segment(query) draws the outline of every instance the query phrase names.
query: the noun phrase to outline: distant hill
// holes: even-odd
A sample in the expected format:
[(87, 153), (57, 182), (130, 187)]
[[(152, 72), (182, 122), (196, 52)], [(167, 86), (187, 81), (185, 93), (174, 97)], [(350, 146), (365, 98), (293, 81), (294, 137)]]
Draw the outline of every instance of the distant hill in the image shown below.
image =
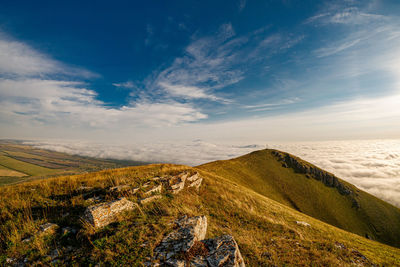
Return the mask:
[[(398, 209), (365, 193), (346, 183), (289, 154), (270, 150), (262, 150), (231, 160), (214, 162), (193, 168), (188, 166), (167, 164), (157, 164), (100, 171), (70, 176), (42, 179), (0, 187), (0, 265), (57, 266), (143, 266), (153, 258), (155, 250), (164, 238), (175, 229), (174, 221), (183, 216), (204, 216), (208, 222), (205, 238), (209, 240), (224, 235), (230, 235), (236, 240), (246, 266), (375, 266), (400, 266), (400, 249), (366, 238), (365, 233), (381, 241), (398, 245)], [(86, 221), (87, 212), (120, 200), (131, 209), (117, 213), (115, 221), (100, 220), (107, 225), (95, 227)], [(189, 177), (182, 190), (180, 179), (171, 186), (172, 178), (186, 173), (192, 177), (196, 172), (201, 179), (198, 190), (188, 185)], [(207, 252), (200, 245), (187, 254), (179, 255), (184, 259)], [(100, 210), (100, 217), (113, 213)], [(346, 226), (359, 235), (343, 230)], [(376, 228), (375, 232), (370, 230), (372, 226)], [(169, 190), (168, 185), (176, 192)], [(339, 225), (341, 229), (331, 225)]]
[(25, 145), (22, 141), (8, 140), (0, 140), (0, 185), (16, 183), (41, 178), (63, 175), (67, 175), (113, 168), (142, 165), (146, 163), (126, 160), (100, 159), (80, 156), (40, 149), (34, 147), (29, 145)]
[(290, 154), (274, 150), (267, 149), (254, 152), (234, 159), (212, 162), (199, 166), (199, 168), (230, 180), (269, 198), (277, 201), (308, 215), (343, 229), (371, 239), (395, 246), (400, 247), (400, 209), (393, 206), (367, 193), (323, 170)]

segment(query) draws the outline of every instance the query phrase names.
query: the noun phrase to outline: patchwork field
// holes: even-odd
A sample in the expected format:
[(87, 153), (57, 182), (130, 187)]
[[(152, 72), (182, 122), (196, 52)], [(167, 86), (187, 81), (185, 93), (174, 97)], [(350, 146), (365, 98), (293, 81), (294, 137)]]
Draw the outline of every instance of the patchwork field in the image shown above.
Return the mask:
[(20, 177), (27, 176), (27, 174), (13, 170), (6, 168), (2, 166), (0, 166), (0, 176), (8, 177), (12, 176), (10, 177)]
[(68, 175), (105, 169), (110, 169), (119, 167), (141, 165), (141, 162), (129, 161), (122, 161), (84, 157), (35, 148), (18, 141), (0, 140), (0, 185), (4, 185), (9, 184), (27, 181), (39, 178), (45, 178), (60, 175)]

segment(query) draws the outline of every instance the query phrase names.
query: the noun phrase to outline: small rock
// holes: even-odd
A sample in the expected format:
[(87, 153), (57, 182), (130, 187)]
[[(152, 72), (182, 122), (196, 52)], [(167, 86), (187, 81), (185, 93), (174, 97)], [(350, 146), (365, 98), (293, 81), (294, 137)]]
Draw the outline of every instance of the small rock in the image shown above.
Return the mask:
[(132, 188), (131, 192), (132, 194), (136, 194), (139, 190), (141, 188), (137, 187), (133, 187), (135, 188)]
[(15, 261), (15, 259), (13, 258), (6, 258), (6, 263), (10, 263), (9, 264)]
[(335, 246), (336, 248), (341, 249), (346, 249), (346, 246), (344, 244), (337, 242), (336, 241)]
[(115, 186), (110, 188), (110, 191), (113, 192), (120, 192), (127, 191), (131, 188), (130, 187), (129, 185), (118, 185), (120, 186)]
[(213, 239), (206, 240), (202, 241), (206, 244), (209, 254), (207, 257), (208, 266), (225, 266), (244, 267), (245, 265), (237, 243), (231, 235), (226, 235)]
[(183, 190), (185, 186), (185, 182), (188, 174), (184, 173), (173, 177), (168, 181), (170, 185), (170, 189), (174, 195), (178, 193), (182, 190)]
[(55, 232), (59, 227), (57, 224), (51, 223), (46, 223), (44, 224), (43, 224), (39, 226), (40, 230), (40, 232), (44, 234), (51, 233)]
[(21, 241), (21, 242), (26, 243), (30, 242), (31, 241), (31, 237), (27, 238), (26, 238)]
[(76, 234), (77, 232), (78, 231), (74, 228), (67, 226), (68, 227), (63, 227), (61, 233), (62, 231), (62, 235)]
[(187, 178), (188, 181), (191, 182), (198, 180), (199, 176), (199, 175), (200, 174), (196, 173), (195, 174)]
[(81, 186), (76, 190), (81, 191), (89, 191), (93, 189), (93, 187), (84, 186)]
[(105, 226), (113, 222), (117, 219), (117, 215), (122, 212), (135, 209), (137, 205), (131, 201), (130, 201), (125, 198), (121, 198), (121, 199), (105, 203), (98, 204), (90, 206), (86, 209), (85, 213), (83, 218), (88, 222), (97, 228)]
[(59, 253), (57, 249), (54, 249), (50, 254), (51, 259), (53, 260), (57, 258), (58, 256), (59, 258)]
[(308, 223), (303, 221), (296, 221), (297, 224), (303, 226), (308, 227), (312, 226)]
[(191, 183), (188, 187), (194, 187), (198, 190), (199, 190), (203, 180), (203, 178), (200, 178)]
[(104, 200), (103, 199), (103, 198), (99, 196), (94, 196), (96, 197), (92, 197), (85, 200), (88, 202), (94, 203), (98, 203)]
[(155, 193), (161, 193), (162, 189), (162, 185), (161, 184), (157, 186), (152, 189), (151, 189), (143, 194), (147, 195), (145, 196), (151, 195)]
[(155, 195), (145, 198), (139, 200), (139, 203), (143, 205), (144, 204), (150, 203), (151, 202), (157, 199), (159, 199), (163, 197), (160, 195)]

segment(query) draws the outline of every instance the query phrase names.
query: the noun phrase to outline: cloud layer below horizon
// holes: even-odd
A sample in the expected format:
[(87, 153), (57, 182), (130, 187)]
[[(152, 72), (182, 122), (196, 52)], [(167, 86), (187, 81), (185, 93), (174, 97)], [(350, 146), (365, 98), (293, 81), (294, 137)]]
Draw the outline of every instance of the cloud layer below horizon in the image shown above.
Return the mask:
[(125, 145), (111, 145), (95, 143), (81, 142), (31, 141), (26, 143), (42, 148), (73, 154), (103, 158), (124, 159), (147, 162), (157, 162), (183, 164), (194, 166), (212, 161), (233, 158), (257, 150), (267, 148), (273, 148), (288, 152), (300, 157), (314, 164), (323, 169), (333, 173), (337, 176), (378, 197), (400, 208), (400, 140), (371, 140), (349, 141), (334, 141), (291, 143), (257, 143), (253, 144), (237, 143), (233, 144), (221, 143), (212, 143), (199, 140), (190, 142), (170, 143), (157, 142)]

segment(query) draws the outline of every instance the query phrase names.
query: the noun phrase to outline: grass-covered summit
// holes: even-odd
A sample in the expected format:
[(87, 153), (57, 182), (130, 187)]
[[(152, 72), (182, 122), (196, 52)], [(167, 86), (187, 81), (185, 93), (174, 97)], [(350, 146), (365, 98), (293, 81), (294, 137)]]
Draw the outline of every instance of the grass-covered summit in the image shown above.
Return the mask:
[(260, 194), (320, 220), (365, 237), (395, 246), (400, 247), (400, 209), (393, 206), (367, 193), (323, 170), (290, 154), (268, 149), (258, 151), (233, 159), (208, 163), (201, 166), (199, 168), (228, 179)]
[[(355, 194), (340, 193), (337, 187), (328, 186), (311, 174), (306, 174), (274, 154), (272, 150), (263, 150), (229, 161), (219, 161), (193, 168), (181, 165), (159, 164), (126, 168), (34, 181), (0, 188), (0, 265), (10, 262), (25, 262), (29, 265), (94, 265), (100, 263), (105, 265), (141, 266), (153, 257), (154, 250), (168, 233), (172, 231), (174, 221), (182, 216), (205, 216), (209, 222), (205, 239), (226, 235), (234, 236), (247, 266), (274, 266), (292, 265), (335, 266), (370, 265), (374, 264), (390, 266), (400, 265), (400, 249), (364, 237), (367, 226), (374, 225), (379, 218), (372, 215), (370, 208), (376, 211), (376, 216), (386, 215), (388, 221), (381, 217), (383, 230), (393, 230), (392, 241), (396, 241), (399, 235), (395, 227), (389, 228), (391, 220), (398, 220), (398, 209), (363, 192), (341, 180), (339, 182)], [(115, 222), (101, 228), (93, 228), (82, 219), (86, 209), (98, 200), (106, 202), (122, 197), (135, 203), (147, 196), (145, 190), (116, 192), (110, 188), (128, 185), (133, 188), (142, 187), (150, 183), (150, 187), (157, 182), (155, 178), (184, 172), (192, 174), (198, 172), (203, 181), (198, 191), (192, 188), (172, 194), (164, 190), (155, 201), (120, 214)], [(58, 225), (51, 234), (41, 234), (43, 225)], [(351, 230), (359, 235), (340, 229), (329, 224), (335, 224), (344, 229), (348, 226), (359, 227), (363, 232)], [(365, 214), (366, 224), (361, 224), (360, 214)], [(357, 199), (358, 207), (354, 203), (353, 197)], [(381, 205), (379, 210), (375, 205)]]

